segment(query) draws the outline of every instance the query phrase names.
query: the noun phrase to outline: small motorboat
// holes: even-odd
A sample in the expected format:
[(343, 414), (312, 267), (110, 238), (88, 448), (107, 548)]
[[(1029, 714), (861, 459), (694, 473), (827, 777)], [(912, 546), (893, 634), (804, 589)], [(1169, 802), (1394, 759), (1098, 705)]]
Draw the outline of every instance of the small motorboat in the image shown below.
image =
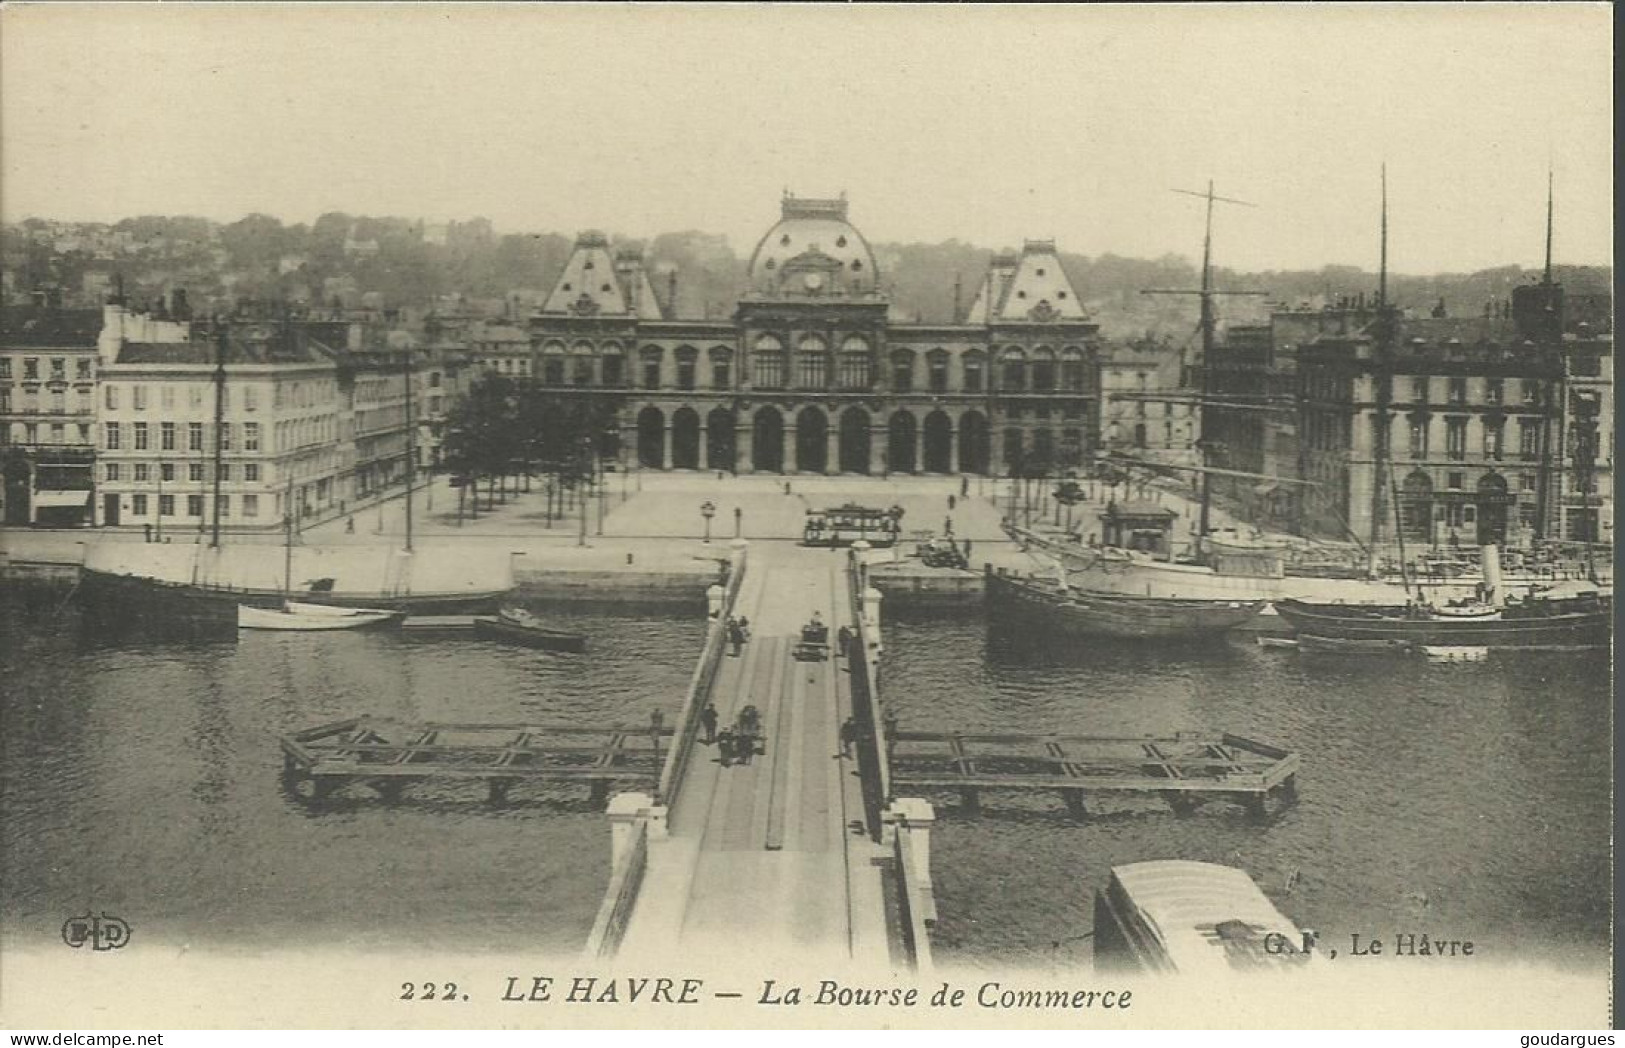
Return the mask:
[(405, 616), (403, 612), (380, 609), (355, 608), (287, 601), (280, 608), (268, 609), (238, 604), (237, 623), (239, 629), (253, 629), (295, 631), (314, 631), (337, 630), (399, 625)]
[(576, 653), (585, 652), (586, 640), (584, 635), (547, 626), (537, 617), (528, 611), (517, 608), (503, 608), (494, 616), (478, 616), (474, 618), (474, 628), (478, 637), (547, 650)]

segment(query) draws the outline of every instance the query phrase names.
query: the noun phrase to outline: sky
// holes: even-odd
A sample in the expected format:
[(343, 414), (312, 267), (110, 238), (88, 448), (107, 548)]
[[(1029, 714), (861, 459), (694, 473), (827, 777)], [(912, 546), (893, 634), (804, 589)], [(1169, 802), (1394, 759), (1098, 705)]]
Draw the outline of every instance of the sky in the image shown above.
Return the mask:
[(606, 230), (638, 237), (692, 228), (725, 235), (744, 254), (777, 218), (780, 195), (848, 196), (852, 221), (873, 241), (964, 241), (996, 249), (1050, 236), (1081, 255), (1200, 256), (1203, 203), (1169, 190), (1214, 188), (1258, 205), (1218, 207), (1214, 264), (1252, 271), (1378, 264), (1379, 170), (1387, 164), (1391, 267), (1398, 272), (1459, 272), (1542, 259), (1547, 169), (1556, 177), (1556, 261), (1609, 265), (1612, 240), (1612, 13), (1605, 4), (1060, 6), (224, 5), (22, 5), (0, 11), (0, 217), (112, 221), (137, 214), (192, 214), (229, 222), (256, 211), (303, 223), (329, 211), (442, 219), (487, 216), (500, 232)]

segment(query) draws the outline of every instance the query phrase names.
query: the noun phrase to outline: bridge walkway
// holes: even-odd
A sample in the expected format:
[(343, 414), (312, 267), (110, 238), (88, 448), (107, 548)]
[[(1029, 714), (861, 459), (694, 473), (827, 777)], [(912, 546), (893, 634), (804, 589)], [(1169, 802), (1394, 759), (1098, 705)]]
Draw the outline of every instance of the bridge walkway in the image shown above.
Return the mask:
[(716, 747), (699, 740), (668, 822), (668, 837), (650, 843), (648, 868), (621, 947), (628, 957), (749, 954), (753, 963), (774, 958), (807, 966), (827, 960), (887, 964), (889, 949), (878, 848), (862, 831), (864, 811), (856, 760), (840, 757), (839, 726), (851, 714), (843, 661), (803, 662), (791, 657), (802, 627), (817, 609), (833, 636), (851, 618), (844, 558), (831, 552), (764, 543), (756, 547), (734, 611), (750, 620), (752, 637), (738, 657), (726, 656), (711, 693), (722, 725), (732, 724), (743, 706), (755, 705), (760, 712), (765, 745), (748, 763), (722, 768)]

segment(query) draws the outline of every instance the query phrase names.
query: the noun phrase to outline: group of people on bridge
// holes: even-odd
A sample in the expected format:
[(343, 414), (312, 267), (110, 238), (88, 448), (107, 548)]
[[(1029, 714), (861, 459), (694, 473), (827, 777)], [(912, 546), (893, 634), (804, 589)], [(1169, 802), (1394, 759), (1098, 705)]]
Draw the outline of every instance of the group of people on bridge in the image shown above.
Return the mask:
[(705, 731), (704, 744), (717, 744), (720, 765), (727, 768), (734, 764), (749, 765), (759, 752), (758, 745), (762, 740), (760, 711), (751, 703), (741, 708), (734, 724), (718, 731), (719, 715), (714, 704), (709, 702), (701, 711), (701, 724)]

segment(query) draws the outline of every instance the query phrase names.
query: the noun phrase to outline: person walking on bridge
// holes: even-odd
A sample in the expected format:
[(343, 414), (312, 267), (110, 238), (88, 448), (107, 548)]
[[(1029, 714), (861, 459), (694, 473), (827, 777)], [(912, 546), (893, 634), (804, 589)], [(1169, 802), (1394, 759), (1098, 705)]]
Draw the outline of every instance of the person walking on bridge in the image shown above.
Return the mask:
[(719, 762), (723, 768), (730, 767), (736, 754), (736, 739), (732, 728), (723, 728), (717, 737), (717, 741), (719, 756)]
[(702, 710), (701, 721), (705, 732), (704, 743), (708, 745), (716, 742), (716, 735), (719, 719), (719, 715), (713, 703), (708, 702)]
[(858, 740), (858, 727), (854, 718), (848, 717), (840, 727), (841, 758), (849, 758), (853, 756), (853, 749)]

